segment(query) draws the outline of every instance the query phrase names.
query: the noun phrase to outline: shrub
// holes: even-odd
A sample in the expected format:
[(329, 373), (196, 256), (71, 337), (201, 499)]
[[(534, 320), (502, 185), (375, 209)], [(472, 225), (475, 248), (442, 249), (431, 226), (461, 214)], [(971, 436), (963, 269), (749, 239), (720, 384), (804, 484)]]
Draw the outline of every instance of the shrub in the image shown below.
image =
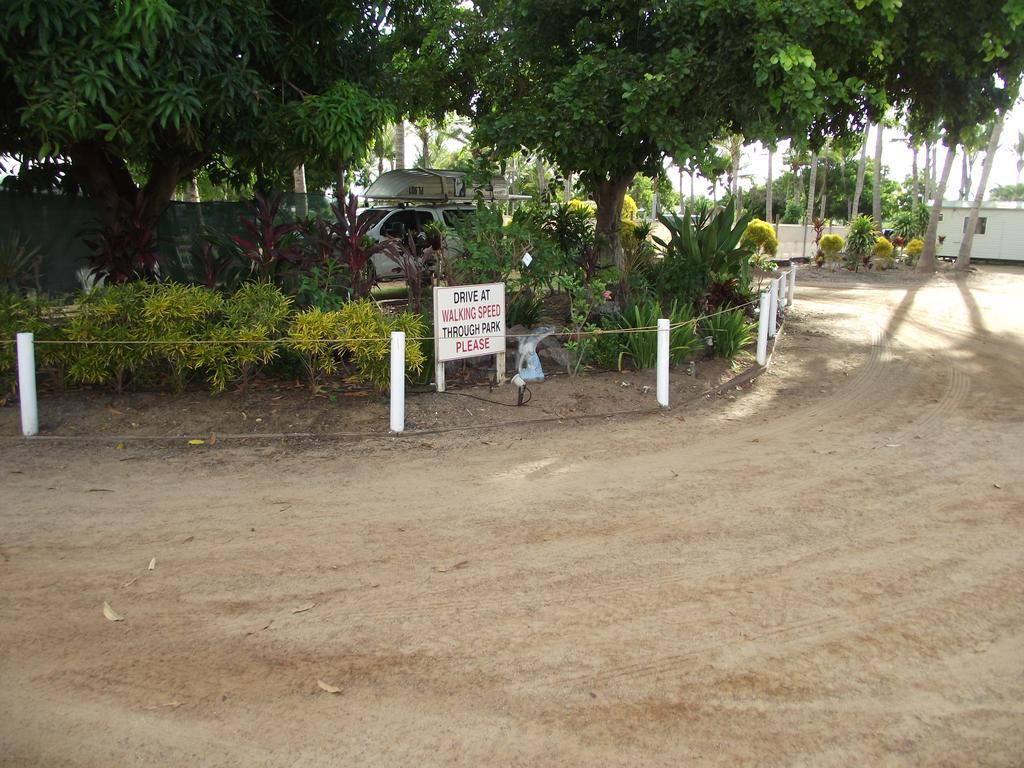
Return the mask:
[(588, 218), (596, 219), (596, 202), (588, 200), (571, 199), (567, 205), (572, 209), (585, 212)]
[(529, 327), (538, 326), (542, 315), (543, 305), (542, 299), (531, 291), (524, 289), (511, 298), (507, 307), (507, 323), (510, 327), (519, 325)]
[(664, 250), (664, 256), (657, 270), (656, 277), (665, 303), (677, 300), (686, 307), (694, 307), (703, 299), (710, 284), (736, 280), (736, 293), (745, 294), (750, 291), (750, 245), (739, 242), (750, 219), (749, 213), (735, 218), (734, 204), (730, 202), (722, 209), (693, 213), (688, 209), (683, 218), (669, 213), (659, 219), (670, 231), (670, 241), (655, 240)]
[[(618, 350), (617, 368), (621, 371), (623, 358), (628, 355), (633, 361), (635, 368), (642, 369), (655, 367), (657, 360), (657, 330), (616, 334)], [(680, 363), (700, 348), (700, 342), (687, 309), (674, 301), (667, 316), (675, 327), (670, 333), (670, 363)], [(658, 302), (651, 300), (629, 306), (614, 326), (621, 330), (656, 327), (659, 319), (666, 316)]]
[(893, 266), (894, 261), (893, 256), (894, 246), (886, 237), (878, 237), (875, 242), (873, 253), (873, 263), (876, 269), (884, 270)]
[(839, 234), (822, 234), (821, 239), (818, 244), (825, 261), (834, 265), (838, 263), (840, 259), (840, 253), (846, 243)]
[(293, 316), (288, 328), (289, 346), (296, 351), (302, 362), (310, 391), (316, 393), (319, 389), (321, 375), (333, 373), (337, 369), (339, 340), (342, 330), (341, 311), (324, 311), (317, 308), (312, 308), (299, 312)]
[(185, 343), (207, 337), (216, 313), (221, 309), (223, 301), (220, 295), (205, 287), (184, 285), (176, 283), (164, 283), (153, 286), (143, 298), (141, 304), (142, 322), (141, 333), (143, 339), (160, 342), (152, 345), (149, 351), (152, 356), (167, 364), (175, 390), (180, 391), (184, 386), (188, 372), (200, 366), (202, 357), (198, 350), (203, 346)]
[(924, 241), (919, 238), (914, 238), (908, 242), (904, 250), (904, 254), (909, 264), (916, 265), (924, 248)]
[[(12, 391), (13, 387), (16, 353), (16, 334), (26, 332), (33, 333), (36, 341), (60, 340), (62, 331), (54, 316), (59, 309), (55, 302), (40, 298), (15, 299), (12, 294), (0, 295), (0, 392)], [(59, 346), (41, 345), (35, 347), (36, 367), (41, 370), (50, 369), (56, 371), (59, 379), (63, 370), (64, 348)]]
[(342, 347), (349, 355), (356, 368), (356, 377), (381, 390), (387, 390), (390, 380), (390, 334), (394, 331), (405, 332), (407, 337), (405, 363), (407, 376), (414, 376), (422, 371), (426, 360), (421, 344), (416, 338), (426, 336), (426, 327), (421, 315), (412, 313), (385, 314), (376, 303), (367, 299), (346, 304), (340, 312)]
[(877, 236), (874, 225), (874, 221), (870, 216), (862, 215), (855, 218), (850, 224), (846, 242), (847, 266), (856, 271), (861, 264), (866, 264), (874, 249)]
[(84, 296), (79, 303), (77, 312), (70, 318), (65, 330), (65, 338), (72, 341), (102, 342), (67, 346), (68, 376), (73, 381), (92, 384), (113, 383), (117, 393), (121, 393), (129, 378), (134, 374), (153, 356), (155, 349), (153, 344), (130, 343), (150, 340), (143, 313), (145, 302), (153, 293), (155, 286), (151, 283), (138, 281), (98, 287)]
[(743, 310), (737, 309), (712, 315), (705, 319), (702, 325), (702, 334), (713, 337), (715, 355), (722, 358), (731, 359), (753, 340), (755, 330), (754, 324), (748, 323)]
[(638, 207), (634, 199), (627, 193), (624, 198), (621, 215), (621, 219), (631, 221), (636, 219), (638, 212)]
[(244, 284), (224, 301), (223, 321), (210, 330), (208, 338), (224, 343), (199, 345), (196, 351), (199, 367), (205, 369), (213, 392), (224, 391), (229, 381), (240, 379), (240, 391), (244, 392), (258, 369), (272, 362), (279, 354), (277, 339), (286, 328), (292, 300), (271, 283), (251, 282)]
[(750, 246), (754, 249), (755, 255), (775, 255), (778, 247), (778, 241), (773, 226), (764, 220), (754, 218), (748, 224), (741, 237), (741, 242)]

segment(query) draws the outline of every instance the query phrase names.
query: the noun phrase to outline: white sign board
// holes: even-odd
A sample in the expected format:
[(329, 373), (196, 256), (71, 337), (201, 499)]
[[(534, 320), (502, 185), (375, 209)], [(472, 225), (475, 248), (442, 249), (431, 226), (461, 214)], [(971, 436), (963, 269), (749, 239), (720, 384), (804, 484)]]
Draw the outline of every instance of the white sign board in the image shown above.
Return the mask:
[(505, 353), (505, 283), (487, 284), (446, 287), (435, 287), (433, 292), (435, 349), (436, 362)]

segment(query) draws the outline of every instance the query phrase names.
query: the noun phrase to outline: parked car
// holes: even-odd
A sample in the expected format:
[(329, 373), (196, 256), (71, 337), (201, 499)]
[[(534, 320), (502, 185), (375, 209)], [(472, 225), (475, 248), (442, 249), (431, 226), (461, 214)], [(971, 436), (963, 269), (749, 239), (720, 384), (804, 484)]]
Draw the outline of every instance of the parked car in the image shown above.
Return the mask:
[[(389, 237), (405, 242), (410, 234), (417, 245), (417, 256), (422, 256), (427, 244), (424, 234), (424, 226), (431, 222), (443, 225), (447, 231), (447, 248), (450, 257), (457, 258), (463, 251), (455, 231), (459, 222), (475, 213), (475, 206), (470, 204), (452, 205), (413, 205), (403, 204), (376, 206), (360, 210), (360, 222), (370, 218), (373, 222), (367, 235), (377, 242)], [(404, 267), (388, 253), (378, 253), (372, 257), (372, 267), (375, 280), (382, 281), (404, 278)], [(426, 270), (432, 266), (429, 256), (423, 265)]]
[[(381, 174), (366, 190), (363, 197), (376, 203), (360, 211), (360, 218), (372, 217), (373, 222), (367, 235), (377, 241), (391, 236), (404, 242), (411, 233), (417, 245), (417, 256), (425, 250), (424, 226), (431, 221), (447, 229), (447, 250), (450, 258), (457, 258), (463, 253), (456, 231), (459, 222), (475, 213), (477, 200), (489, 201), (528, 200), (527, 196), (510, 195), (506, 179), (495, 177), (483, 187), (470, 185), (461, 171), (416, 168), (395, 170)], [(372, 264), (375, 280), (385, 281), (404, 278), (404, 267), (386, 252), (373, 256)], [(424, 268), (430, 268), (430, 264), (424, 263)]]

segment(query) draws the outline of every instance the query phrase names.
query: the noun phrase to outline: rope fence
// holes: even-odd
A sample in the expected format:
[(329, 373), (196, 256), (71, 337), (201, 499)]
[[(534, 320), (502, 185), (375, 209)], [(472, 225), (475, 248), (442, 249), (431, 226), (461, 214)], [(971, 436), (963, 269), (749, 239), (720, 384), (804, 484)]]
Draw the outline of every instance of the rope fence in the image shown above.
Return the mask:
[[(439, 340), (434, 336), (407, 337), (405, 333), (395, 331), (389, 337), (369, 337), (309, 338), (280, 337), (272, 339), (35, 339), (33, 333), (18, 333), (16, 341), (0, 340), (1, 344), (17, 344), (18, 387), (23, 435), (30, 436), (38, 434), (38, 405), (36, 393), (35, 346), (107, 345), (128, 346), (154, 345), (158, 346), (253, 345), (268, 346), (289, 345), (300, 349), (305, 345), (390, 342), (391, 432), (404, 432), (405, 377), (405, 348), (408, 341), (431, 342)], [(759, 366), (766, 366), (767, 341), (776, 335), (779, 317), (793, 301), (796, 273), (794, 267), (769, 282), (768, 290), (761, 292), (758, 299), (711, 313), (673, 323), (667, 318), (659, 319), (657, 325), (632, 328), (598, 328), (587, 330), (566, 330), (549, 333), (549, 337), (577, 339), (620, 334), (657, 333), (656, 393), (659, 406), (668, 407), (669, 360), (671, 331), (688, 326), (697, 327), (700, 323), (724, 314), (758, 305), (758, 332), (755, 358)], [(536, 333), (473, 334), (478, 339), (494, 338), (515, 339), (537, 337)], [(517, 373), (512, 382), (521, 387), (526, 386)], [(497, 378), (500, 384), (504, 377), (504, 362)], [(503, 359), (505, 353), (503, 348), (496, 353)], [(443, 391), (443, 386), (437, 386), (437, 391)]]
[[(282, 345), (362, 343), (388, 341), (388, 336), (370, 337), (307, 338), (281, 337), (262, 339), (45, 339), (34, 339), (34, 345), (39, 346), (97, 345), (121, 345), (134, 346), (155, 345), (168, 346), (179, 345), (192, 346), (215, 345)], [(576, 339), (583, 337), (595, 337), (607, 335), (657, 332), (659, 325), (626, 328), (599, 328), (577, 331), (569, 329), (550, 333), (549, 337), (560, 337)], [(751, 301), (671, 324), (672, 330), (688, 326), (695, 327), (703, 321), (725, 314), (757, 305), (758, 301)], [(534, 337), (536, 333), (497, 333), (493, 334), (474, 334), (474, 338), (498, 338), (513, 339)], [(436, 341), (437, 336), (406, 336), (407, 341)], [(16, 340), (6, 339), (1, 342), (6, 345), (14, 345)]]

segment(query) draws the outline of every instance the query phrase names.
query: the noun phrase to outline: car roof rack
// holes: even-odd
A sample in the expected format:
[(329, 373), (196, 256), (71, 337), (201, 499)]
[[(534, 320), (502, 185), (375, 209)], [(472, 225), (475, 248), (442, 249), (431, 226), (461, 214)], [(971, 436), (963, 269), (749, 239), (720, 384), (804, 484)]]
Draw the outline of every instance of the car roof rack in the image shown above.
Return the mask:
[(409, 203), (420, 202), (470, 204), (480, 199), (488, 201), (530, 200), (530, 196), (510, 194), (508, 182), (501, 176), (492, 177), (489, 183), (481, 186), (467, 183), (465, 171), (414, 168), (389, 171), (382, 174), (369, 186), (363, 196), (368, 200), (390, 200)]

